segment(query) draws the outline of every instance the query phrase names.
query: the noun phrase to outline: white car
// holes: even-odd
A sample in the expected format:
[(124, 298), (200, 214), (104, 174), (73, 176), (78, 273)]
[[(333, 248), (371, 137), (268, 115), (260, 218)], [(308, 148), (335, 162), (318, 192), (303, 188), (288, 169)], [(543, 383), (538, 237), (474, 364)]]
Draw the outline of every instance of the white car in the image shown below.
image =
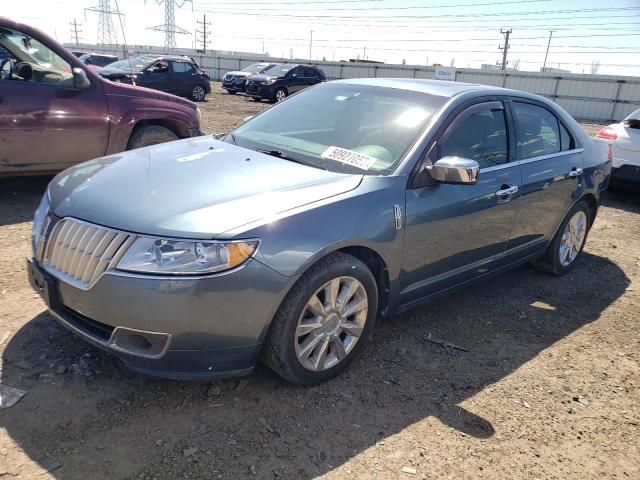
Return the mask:
[(621, 122), (609, 125), (600, 130), (595, 136), (606, 141), (610, 144), (612, 162), (612, 171), (611, 178), (612, 182), (620, 181), (640, 184), (640, 109), (637, 109)]

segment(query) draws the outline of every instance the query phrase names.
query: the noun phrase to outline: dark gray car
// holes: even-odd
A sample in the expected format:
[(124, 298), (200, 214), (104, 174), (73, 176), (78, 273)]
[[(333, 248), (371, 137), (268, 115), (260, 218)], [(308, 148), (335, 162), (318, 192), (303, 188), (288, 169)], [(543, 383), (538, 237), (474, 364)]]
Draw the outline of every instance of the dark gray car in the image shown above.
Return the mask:
[(173, 378), (206, 378), (249, 374), (260, 358), (291, 383), (314, 384), (342, 372), (362, 350), (377, 318), (396, 313), (471, 282), (531, 261), (552, 274), (566, 274), (575, 264), (597, 211), (600, 193), (607, 183), (611, 165), (604, 152), (564, 110), (545, 98), (516, 91), (461, 83), (394, 79), (368, 79), (332, 82), (313, 87), (262, 112), (219, 141), (210, 137), (183, 140), (92, 160), (59, 174), (50, 184), (35, 215), (33, 231), (34, 259), (29, 262), (30, 279), (60, 323), (95, 345), (111, 352), (137, 371)]

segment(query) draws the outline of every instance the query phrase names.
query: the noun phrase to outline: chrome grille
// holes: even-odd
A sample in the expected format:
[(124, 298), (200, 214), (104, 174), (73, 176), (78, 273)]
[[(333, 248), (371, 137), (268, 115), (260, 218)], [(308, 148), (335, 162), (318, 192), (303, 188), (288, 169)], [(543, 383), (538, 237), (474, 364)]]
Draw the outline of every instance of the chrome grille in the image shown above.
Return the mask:
[(135, 237), (126, 233), (91, 224), (71, 218), (65, 218), (54, 226), (47, 241), (43, 263), (44, 268), (53, 275), (64, 281), (82, 289), (89, 289), (105, 271), (117, 263), (123, 253), (133, 241)]

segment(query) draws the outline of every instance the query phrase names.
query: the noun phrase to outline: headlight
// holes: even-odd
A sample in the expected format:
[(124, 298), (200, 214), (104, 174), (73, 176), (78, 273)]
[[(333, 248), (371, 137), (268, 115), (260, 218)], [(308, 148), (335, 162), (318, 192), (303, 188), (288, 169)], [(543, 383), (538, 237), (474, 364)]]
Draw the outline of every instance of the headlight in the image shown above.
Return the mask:
[(38, 256), (38, 248), (42, 239), (45, 223), (49, 210), (49, 194), (48, 189), (44, 194), (38, 207), (34, 214), (32, 229), (32, 244), (34, 255)]
[(235, 268), (239, 266), (253, 256), (259, 244), (258, 240), (253, 240), (226, 242), (175, 240), (144, 237), (139, 237), (127, 251), (118, 264), (117, 269), (132, 272), (155, 274), (186, 275), (195, 275), (219, 272)]
[(267, 80), (260, 82), (262, 86), (263, 85), (270, 85), (276, 82), (276, 79), (271, 79)]

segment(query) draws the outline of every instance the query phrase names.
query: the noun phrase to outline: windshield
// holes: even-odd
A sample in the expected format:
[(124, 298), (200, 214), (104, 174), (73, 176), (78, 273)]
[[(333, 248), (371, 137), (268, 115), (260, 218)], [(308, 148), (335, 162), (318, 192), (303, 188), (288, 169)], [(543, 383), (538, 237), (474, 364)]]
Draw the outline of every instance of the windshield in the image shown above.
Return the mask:
[(265, 64), (258, 63), (247, 66), (241, 70), (241, 71), (249, 73), (257, 73), (261, 72), (264, 68), (268, 66), (268, 64)]
[(237, 128), (226, 140), (250, 149), (274, 152), (280, 156), (284, 155), (307, 164), (332, 171), (353, 173), (386, 174), (391, 173), (436, 111), (443, 106), (447, 98), (423, 93), (397, 89), (342, 83), (328, 83), (304, 91), (276, 105)]
[(637, 109), (624, 119), (627, 120), (640, 120), (640, 109)]
[(124, 60), (117, 61), (109, 64), (105, 67), (114, 68), (129, 71), (140, 72), (145, 68), (153, 62), (153, 58), (147, 57), (132, 57), (132, 58)]
[(262, 73), (265, 74), (278, 77), (283, 76), (296, 65), (277, 64), (263, 71)]

